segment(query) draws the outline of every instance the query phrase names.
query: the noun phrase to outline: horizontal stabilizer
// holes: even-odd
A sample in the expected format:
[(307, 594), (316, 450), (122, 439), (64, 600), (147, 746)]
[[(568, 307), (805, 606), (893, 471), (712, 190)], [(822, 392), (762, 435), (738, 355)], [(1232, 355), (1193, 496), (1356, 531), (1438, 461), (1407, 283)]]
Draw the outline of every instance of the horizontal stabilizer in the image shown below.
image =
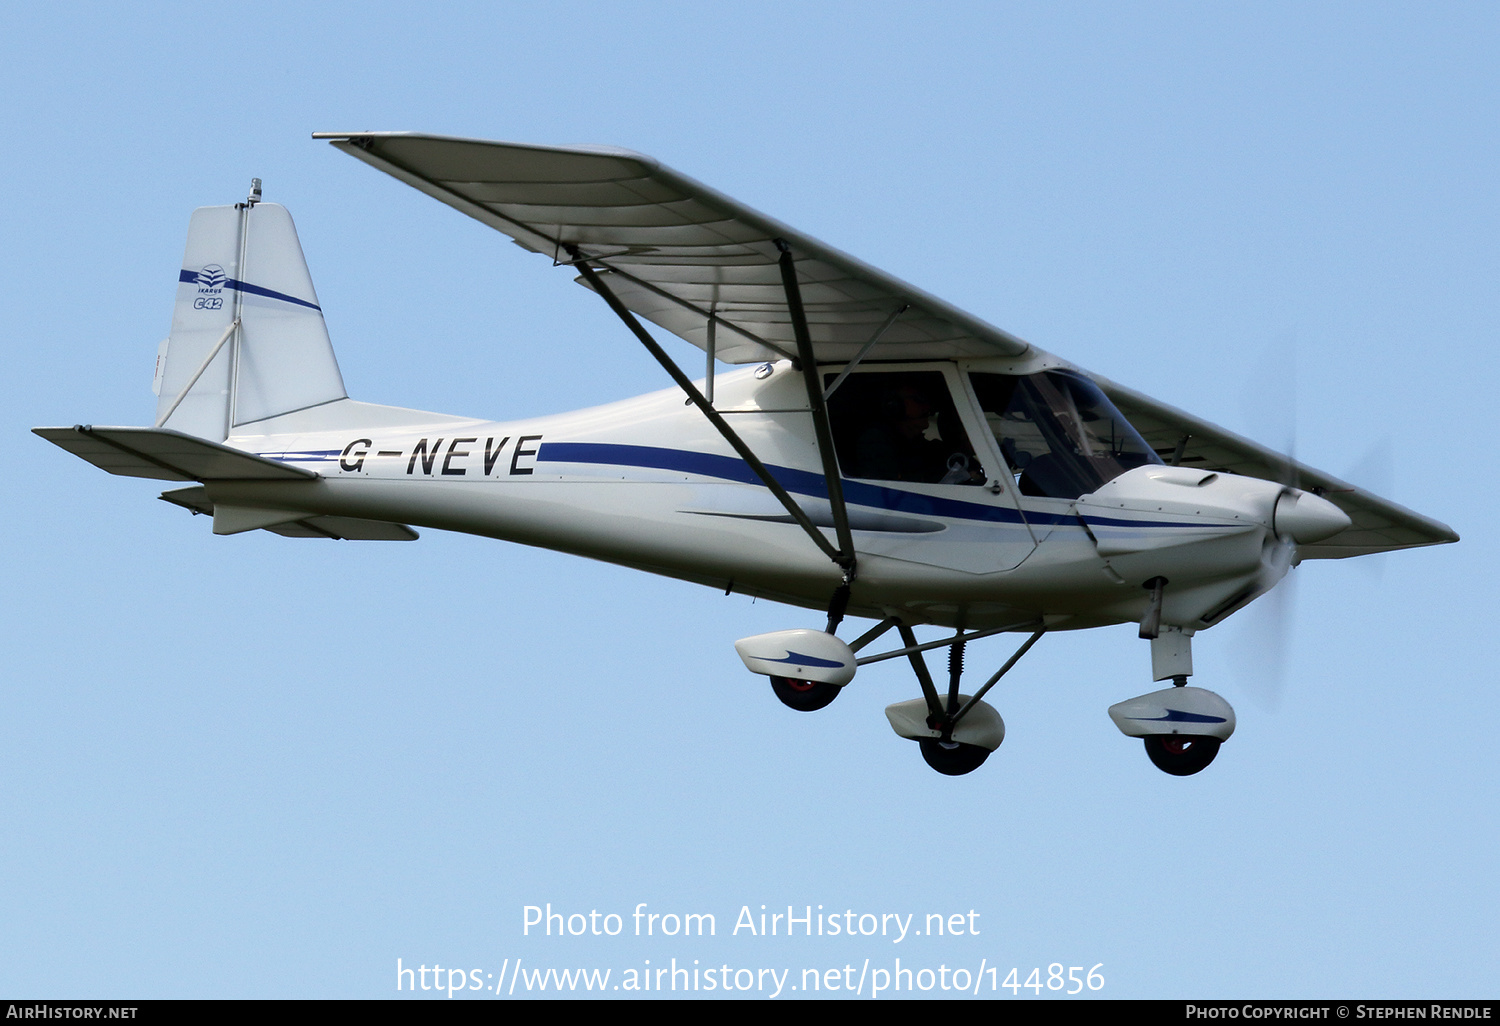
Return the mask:
[(135, 427), (97, 427), (78, 425), (70, 428), (35, 428), (34, 433), (112, 474), (172, 481), (249, 480), (295, 480), (316, 479), (317, 474), (173, 430)]
[(213, 513), (213, 533), (219, 535), (232, 535), (258, 529), (279, 526), (297, 521), (303, 515), (295, 511), (257, 508), (220, 504), (216, 504)]
[(419, 536), (415, 530), (403, 524), (354, 518), (331, 516), (318, 516), (295, 522), (266, 528), (269, 532), (286, 537), (329, 538), (337, 540), (365, 540), (410, 541), (417, 540)]
[[(405, 541), (418, 540), (419, 534), (404, 524), (337, 516), (305, 516), (296, 520), (297, 514), (283, 514), (287, 518), (273, 517), (275, 522), (261, 527), (269, 532), (286, 537), (346, 540), (378, 540)], [(216, 516), (217, 510), (206, 489), (199, 485), (161, 493), (161, 499), (203, 515)]]

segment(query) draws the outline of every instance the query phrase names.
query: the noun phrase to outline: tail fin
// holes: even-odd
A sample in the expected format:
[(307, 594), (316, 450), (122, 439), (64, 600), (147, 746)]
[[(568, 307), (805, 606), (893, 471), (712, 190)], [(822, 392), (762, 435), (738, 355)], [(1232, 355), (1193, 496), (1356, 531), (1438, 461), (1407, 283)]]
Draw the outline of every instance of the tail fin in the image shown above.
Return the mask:
[(249, 203), (198, 209), (192, 215), (169, 339), (160, 360), (156, 425), (220, 442), (242, 425), (343, 398), (347, 395), (291, 216), (282, 205), (258, 202), (259, 183)]

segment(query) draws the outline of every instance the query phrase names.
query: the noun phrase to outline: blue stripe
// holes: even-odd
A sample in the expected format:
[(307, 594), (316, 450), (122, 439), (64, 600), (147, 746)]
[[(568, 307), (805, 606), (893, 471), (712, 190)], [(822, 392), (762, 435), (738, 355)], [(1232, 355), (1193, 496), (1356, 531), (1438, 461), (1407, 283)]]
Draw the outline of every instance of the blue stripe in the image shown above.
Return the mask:
[(1227, 722), (1226, 718), (1169, 709), (1165, 716), (1151, 718), (1147, 717), (1133, 717), (1131, 718), (1141, 722), (1172, 722), (1195, 723), (1222, 723)]
[(788, 658), (772, 659), (761, 657), (765, 662), (780, 663), (818, 667), (836, 668), (846, 665), (842, 662), (823, 659), (793, 652), (788, 650)]
[(342, 455), (343, 450), (312, 450), (308, 451), (286, 451), (255, 454), (262, 458), (283, 462), (333, 461)]
[[(225, 287), (245, 293), (284, 301), (322, 312), (317, 304), (269, 289), (233, 279), (225, 278)], [(198, 284), (198, 272), (184, 269), (180, 271), (179, 281), (184, 283)]]
[[(536, 461), (545, 462), (624, 466), (680, 472), (748, 484), (762, 483), (742, 458), (651, 446), (603, 443), (553, 442), (540, 445)], [(1025, 521), (1016, 509), (920, 494), (842, 478), (845, 499), (852, 504), (912, 514), (997, 523), (1078, 526), (1076, 516), (1028, 510)], [(829, 494), (822, 474), (767, 464), (768, 471), (788, 492), (826, 500)], [(1125, 520), (1089, 515), (1088, 523), (1120, 527), (1213, 527), (1218, 525)]]
[[(762, 483), (742, 458), (649, 446), (596, 443), (542, 443), (536, 460), (544, 462), (617, 465), (682, 472), (748, 484)], [(919, 494), (843, 479), (845, 501), (859, 505), (918, 515), (1021, 524), (1017, 510)], [(788, 492), (826, 500), (828, 493), (822, 474), (767, 464), (770, 473)], [(1071, 517), (1059, 517), (1058, 522), (1077, 523)]]

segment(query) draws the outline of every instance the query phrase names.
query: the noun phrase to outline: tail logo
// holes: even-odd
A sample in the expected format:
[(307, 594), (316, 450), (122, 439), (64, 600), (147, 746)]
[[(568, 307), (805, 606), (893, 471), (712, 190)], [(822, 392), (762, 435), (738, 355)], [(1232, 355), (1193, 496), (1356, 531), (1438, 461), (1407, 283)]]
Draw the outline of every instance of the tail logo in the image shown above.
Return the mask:
[(211, 263), (198, 272), (193, 280), (197, 284), (199, 295), (194, 301), (193, 308), (200, 310), (215, 310), (222, 309), (223, 299), (217, 294), (222, 292), (229, 279), (221, 266)]
[(196, 280), (199, 293), (219, 293), (229, 280), (222, 267), (211, 263), (197, 273)]

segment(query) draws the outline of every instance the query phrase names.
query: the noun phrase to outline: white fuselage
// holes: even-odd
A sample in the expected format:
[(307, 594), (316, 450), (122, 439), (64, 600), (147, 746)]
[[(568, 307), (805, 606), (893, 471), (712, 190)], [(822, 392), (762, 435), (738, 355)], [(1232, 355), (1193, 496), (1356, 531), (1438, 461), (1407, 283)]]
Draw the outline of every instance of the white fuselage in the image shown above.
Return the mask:
[[(671, 389), (611, 405), (526, 421), (491, 422), (340, 401), (260, 422), (258, 434), (236, 433), (225, 444), (316, 472), (320, 478), (304, 482), (217, 481), (206, 484), (214, 503), (406, 523), (541, 546), (811, 608), (826, 608), (842, 571), (822, 553), (704, 417)], [(1077, 501), (1021, 495), (1007, 473), (993, 474), (985, 486), (844, 480), (858, 562), (850, 613), (975, 628), (1043, 622), (1050, 628), (1084, 627), (1140, 619), (1150, 594), (1142, 585), (1159, 576), (1170, 580), (1162, 620), (1191, 628), (1205, 627), (1274, 585), (1288, 565), (1290, 542), (1277, 540), (1273, 521), (1280, 486), (1254, 479), (1156, 465), (1140, 467)], [(833, 524), (800, 374), (783, 365), (720, 376), (714, 405), (832, 541)], [(974, 409), (960, 410), (979, 459), (992, 469), (1005, 464)], [(933, 364), (958, 383), (963, 364)]]

